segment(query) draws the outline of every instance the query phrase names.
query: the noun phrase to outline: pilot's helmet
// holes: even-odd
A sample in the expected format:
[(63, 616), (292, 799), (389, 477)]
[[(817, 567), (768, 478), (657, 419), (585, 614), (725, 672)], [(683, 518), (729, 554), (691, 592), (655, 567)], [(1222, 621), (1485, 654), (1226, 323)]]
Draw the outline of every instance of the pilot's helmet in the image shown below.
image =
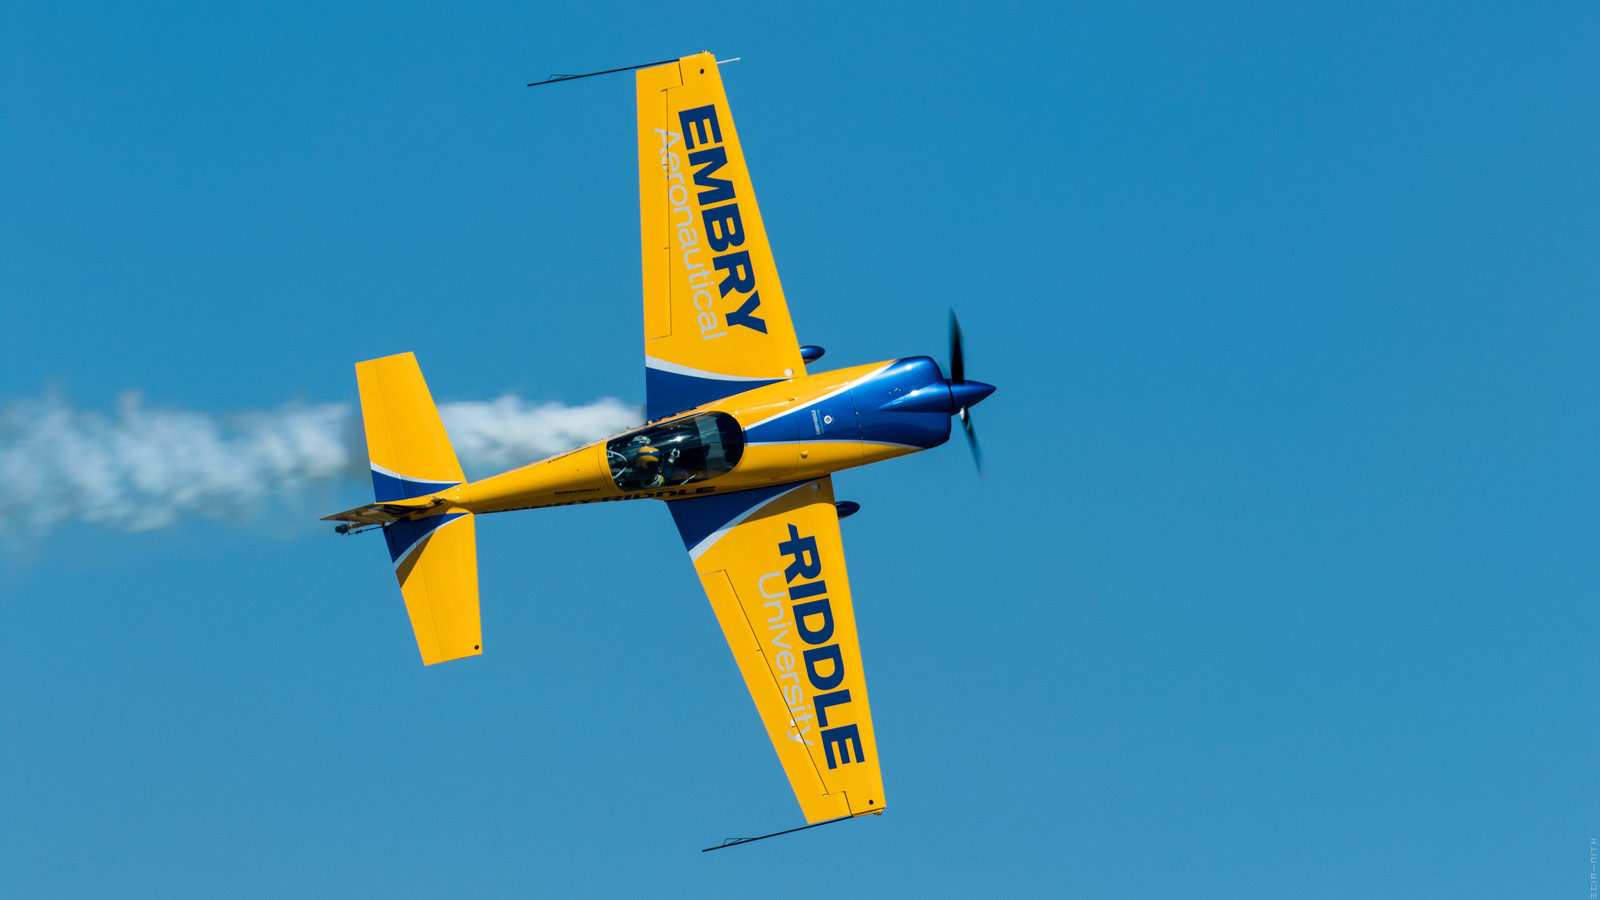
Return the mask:
[(656, 448), (647, 444), (639, 449), (635, 458), (638, 465), (643, 468), (653, 468), (659, 464), (660, 460), (660, 451)]

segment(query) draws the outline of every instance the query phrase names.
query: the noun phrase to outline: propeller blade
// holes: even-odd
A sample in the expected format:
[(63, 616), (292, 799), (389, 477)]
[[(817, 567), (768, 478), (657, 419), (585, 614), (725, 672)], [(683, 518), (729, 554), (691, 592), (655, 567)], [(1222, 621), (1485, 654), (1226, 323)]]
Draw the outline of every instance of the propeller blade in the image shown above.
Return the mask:
[(971, 415), (969, 410), (963, 409), (961, 413), (961, 418), (971, 451), (981, 479), (984, 473), (982, 454), (976, 437)]
[(967, 383), (965, 379), (963, 344), (959, 323), (952, 308), (949, 315), (950, 371), (947, 381), (954, 401), (959, 405), (955, 413), (961, 421), (981, 480), (984, 472), (981, 452), (976, 436), (969, 407), (985, 398), (994, 391), (994, 386), (976, 382)]
[(952, 309), (949, 316), (950, 370), (949, 380), (957, 382), (964, 381), (964, 364), (961, 331), (955, 314)]

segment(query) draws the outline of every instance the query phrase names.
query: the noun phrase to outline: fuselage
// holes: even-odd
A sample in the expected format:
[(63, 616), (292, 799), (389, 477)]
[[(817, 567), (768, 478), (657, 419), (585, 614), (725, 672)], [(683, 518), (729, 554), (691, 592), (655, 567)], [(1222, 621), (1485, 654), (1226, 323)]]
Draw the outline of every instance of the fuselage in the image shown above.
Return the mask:
[(833, 472), (936, 447), (949, 439), (953, 401), (939, 366), (929, 357), (911, 357), (787, 379), (732, 395), (565, 453), (488, 478), (455, 486), (431, 496), (444, 501), (429, 512), (463, 511), (481, 513), (649, 498), (669, 500), (813, 479)]

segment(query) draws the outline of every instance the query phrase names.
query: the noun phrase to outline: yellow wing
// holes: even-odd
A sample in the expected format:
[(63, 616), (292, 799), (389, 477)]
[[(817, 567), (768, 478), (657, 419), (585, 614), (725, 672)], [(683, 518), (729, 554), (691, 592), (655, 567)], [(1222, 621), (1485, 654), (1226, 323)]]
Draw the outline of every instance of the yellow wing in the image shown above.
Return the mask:
[(831, 478), (673, 502), (669, 506), (709, 599), (808, 823), (884, 811), (885, 802)]
[(638, 130), (644, 317), (648, 415), (652, 420), (763, 384), (804, 374), (804, 366), (714, 56), (703, 53), (637, 72)]

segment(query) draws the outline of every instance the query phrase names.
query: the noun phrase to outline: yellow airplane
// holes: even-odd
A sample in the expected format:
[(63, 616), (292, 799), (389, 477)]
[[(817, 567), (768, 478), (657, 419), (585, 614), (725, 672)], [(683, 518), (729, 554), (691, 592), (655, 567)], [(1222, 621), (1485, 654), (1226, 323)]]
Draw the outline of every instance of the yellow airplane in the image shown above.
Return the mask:
[(964, 378), (959, 329), (951, 315), (951, 377), (928, 357), (902, 358), (809, 375), (822, 349), (798, 345), (714, 56), (705, 52), (636, 71), (647, 416), (651, 421), (629, 432), (482, 480), (467, 483), (413, 354), (405, 353), (356, 364), (364, 425), (377, 503), (329, 516), (345, 534), (381, 526), (425, 665), (482, 653), (475, 543), (477, 514), (635, 499), (665, 500), (808, 824), (883, 812), (885, 801), (839, 521), (858, 507), (835, 499), (830, 473), (931, 448), (949, 440), (951, 415), (960, 416), (977, 455), (968, 409), (995, 389)]

